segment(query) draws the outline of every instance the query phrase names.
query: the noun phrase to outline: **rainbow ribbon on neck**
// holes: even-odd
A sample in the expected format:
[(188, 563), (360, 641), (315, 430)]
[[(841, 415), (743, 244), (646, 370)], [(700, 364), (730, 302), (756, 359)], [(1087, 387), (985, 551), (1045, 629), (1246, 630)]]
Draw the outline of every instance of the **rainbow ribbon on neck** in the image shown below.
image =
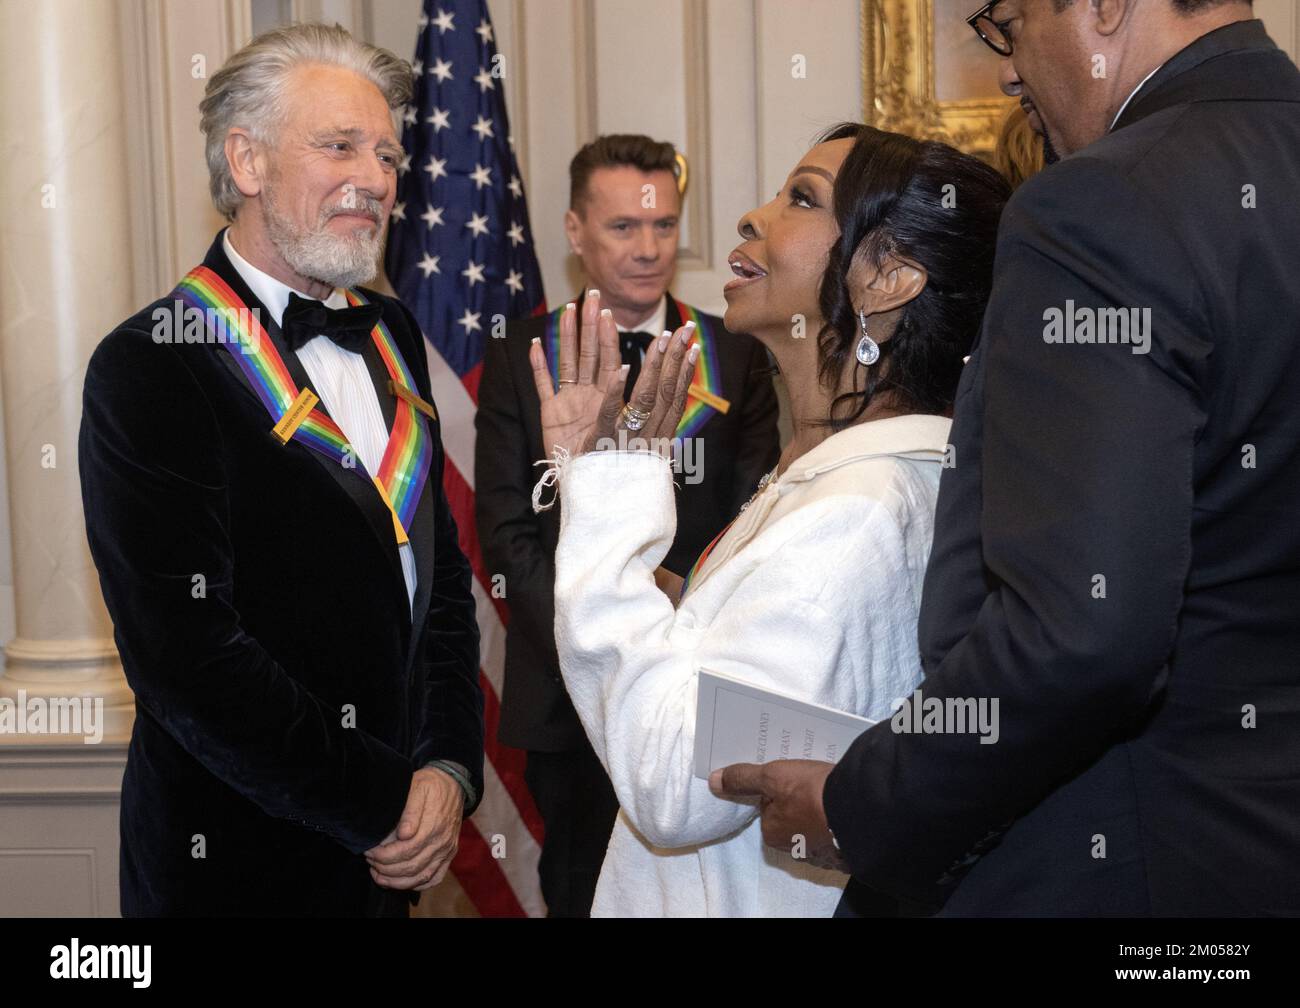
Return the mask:
[[(257, 317), (227, 283), (210, 267), (198, 266), (183, 278), (171, 296), (202, 313), (211, 337), (227, 349), (276, 424), (300, 394), (280, 354)], [(405, 530), (411, 527), (432, 462), (433, 451), (432, 434), (423, 416), (410, 402), (398, 397), (394, 423), (376, 476), (384, 489), (393, 511)], [(372, 480), (343, 431), (319, 407), (312, 410), (294, 430), (291, 439), (350, 470), (370, 484)], [(417, 386), (386, 325), (381, 320), (370, 334), (391, 379), (414, 393)], [(367, 304), (367, 298), (350, 288), (344, 294), (351, 305)]]

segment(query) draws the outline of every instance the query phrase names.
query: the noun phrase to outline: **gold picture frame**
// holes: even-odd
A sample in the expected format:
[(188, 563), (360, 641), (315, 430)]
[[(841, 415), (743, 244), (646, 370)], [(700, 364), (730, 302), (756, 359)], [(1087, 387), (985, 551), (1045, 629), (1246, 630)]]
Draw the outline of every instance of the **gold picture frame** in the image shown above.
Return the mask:
[[(882, 129), (903, 133), (923, 139), (943, 141), (985, 160), (991, 160), (1002, 123), (1017, 101), (1010, 98), (981, 97), (940, 100), (936, 97), (934, 0), (861, 0), (863, 121)], [(990, 52), (989, 74), (997, 72)], [(978, 5), (970, 0), (972, 10)]]

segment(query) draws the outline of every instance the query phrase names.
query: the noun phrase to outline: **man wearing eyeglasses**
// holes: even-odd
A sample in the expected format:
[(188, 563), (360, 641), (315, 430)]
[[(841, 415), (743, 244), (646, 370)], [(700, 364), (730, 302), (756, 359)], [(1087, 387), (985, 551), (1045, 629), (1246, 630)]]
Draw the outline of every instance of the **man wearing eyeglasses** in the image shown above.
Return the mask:
[[(1300, 73), (1240, 0), (1000, 0), (969, 19), (999, 57), (1003, 91), (1020, 98), (1062, 159), (1018, 189), (1001, 220), (993, 293), (956, 397), (951, 467), (943, 474), (918, 632), (925, 676), (909, 714), (865, 731), (835, 767), (798, 760), (727, 768), (717, 790), (763, 797), (764, 837), (778, 848), (800, 834), (815, 857), (845, 862), (853, 874), (840, 913), (941, 912), (947, 915), (1297, 915), (1300, 907), (1300, 585), (1300, 411), (1295, 386), (1300, 359)], [(950, 715), (972, 701), (999, 714), (994, 743)]]

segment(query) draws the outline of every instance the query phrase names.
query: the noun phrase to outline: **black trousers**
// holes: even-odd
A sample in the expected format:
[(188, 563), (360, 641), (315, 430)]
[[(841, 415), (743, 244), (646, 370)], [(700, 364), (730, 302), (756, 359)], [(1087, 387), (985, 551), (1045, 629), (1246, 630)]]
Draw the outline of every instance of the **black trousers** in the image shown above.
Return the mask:
[(549, 917), (589, 917), (596, 884), (618, 809), (618, 802), (605, 770), (588, 742), (582, 749), (555, 753), (529, 750), (524, 778), (544, 823), (545, 833), (539, 864), (540, 886), (548, 907)]

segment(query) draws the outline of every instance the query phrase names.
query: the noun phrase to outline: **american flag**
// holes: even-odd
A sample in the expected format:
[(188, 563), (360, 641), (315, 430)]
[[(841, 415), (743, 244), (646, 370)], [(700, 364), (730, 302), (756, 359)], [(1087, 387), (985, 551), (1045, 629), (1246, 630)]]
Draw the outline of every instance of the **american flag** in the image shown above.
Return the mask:
[(544, 294), (505, 106), (504, 74), (484, 0), (424, 0), (413, 67), (417, 80), (412, 104), (404, 110), (403, 145), (405, 149), (386, 253), (386, 272), (397, 293), (415, 315), (428, 341), (431, 388), (440, 411), (446, 460), (445, 489), (459, 528), (461, 546), (471, 562), (482, 643), (480, 678), (485, 697), (486, 731), (485, 791), (479, 810), (462, 827), (458, 854), (450, 870), (477, 911), (484, 916), (540, 916), (545, 910), (536, 875), (543, 825), (523, 782), (525, 753), (496, 744), (507, 613), (503, 600), (493, 597), (490, 573), (483, 567), (474, 520), (474, 417), (486, 339), (504, 320), (545, 312)]

